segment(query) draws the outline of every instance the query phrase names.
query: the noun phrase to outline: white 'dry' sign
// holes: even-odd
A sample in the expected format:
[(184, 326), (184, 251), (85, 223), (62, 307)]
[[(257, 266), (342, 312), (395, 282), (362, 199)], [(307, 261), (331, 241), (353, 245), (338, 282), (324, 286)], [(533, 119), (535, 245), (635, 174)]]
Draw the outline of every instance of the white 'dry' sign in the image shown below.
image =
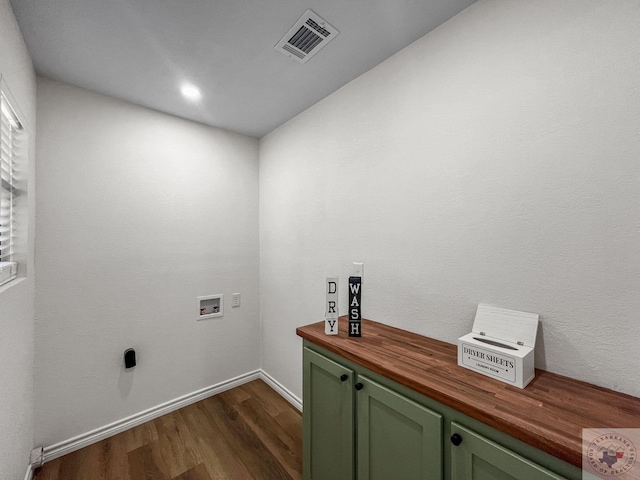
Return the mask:
[(338, 289), (339, 277), (336, 276), (326, 277), (326, 301), (325, 324), (325, 335), (338, 335)]
[(534, 350), (538, 326), (539, 316), (535, 314), (504, 309), (483, 304), (479, 304), (473, 325), (472, 332), (458, 339), (458, 365), (497, 379), (523, 389), (535, 377)]

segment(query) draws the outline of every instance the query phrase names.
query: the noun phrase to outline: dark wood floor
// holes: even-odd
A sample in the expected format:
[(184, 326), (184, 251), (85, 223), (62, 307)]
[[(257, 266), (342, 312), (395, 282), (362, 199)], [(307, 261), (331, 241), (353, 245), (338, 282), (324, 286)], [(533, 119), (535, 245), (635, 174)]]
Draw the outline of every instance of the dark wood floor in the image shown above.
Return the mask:
[(240, 480), (300, 479), (302, 470), (302, 425), (300, 413), (261, 380), (256, 380), (186, 407), (47, 463), (33, 477), (38, 480)]

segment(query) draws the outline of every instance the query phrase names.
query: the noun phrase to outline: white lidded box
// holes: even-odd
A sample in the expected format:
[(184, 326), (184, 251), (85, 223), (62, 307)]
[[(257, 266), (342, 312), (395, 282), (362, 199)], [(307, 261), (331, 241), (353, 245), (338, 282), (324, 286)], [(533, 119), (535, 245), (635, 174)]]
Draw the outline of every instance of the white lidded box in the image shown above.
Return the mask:
[(504, 309), (484, 304), (479, 304), (474, 321), (472, 332), (458, 339), (458, 365), (462, 366), (520, 388), (524, 388), (535, 376), (534, 353), (539, 318), (537, 314)]

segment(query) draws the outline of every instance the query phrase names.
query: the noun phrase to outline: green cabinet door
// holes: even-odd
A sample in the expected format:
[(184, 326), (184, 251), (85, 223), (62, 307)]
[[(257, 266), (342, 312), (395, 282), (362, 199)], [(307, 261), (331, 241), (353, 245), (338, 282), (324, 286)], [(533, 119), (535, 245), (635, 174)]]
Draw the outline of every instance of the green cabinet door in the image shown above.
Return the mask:
[(364, 376), (358, 376), (356, 387), (357, 419), (357, 480), (442, 480), (442, 416)]
[(353, 371), (305, 347), (303, 353), (303, 476), (304, 480), (352, 480), (354, 469), (353, 464), (354, 454)]
[(450, 434), (460, 436), (454, 440), (460, 441), (459, 446), (451, 445), (451, 480), (565, 480), (564, 478), (553, 473), (501, 446), (452, 421)]

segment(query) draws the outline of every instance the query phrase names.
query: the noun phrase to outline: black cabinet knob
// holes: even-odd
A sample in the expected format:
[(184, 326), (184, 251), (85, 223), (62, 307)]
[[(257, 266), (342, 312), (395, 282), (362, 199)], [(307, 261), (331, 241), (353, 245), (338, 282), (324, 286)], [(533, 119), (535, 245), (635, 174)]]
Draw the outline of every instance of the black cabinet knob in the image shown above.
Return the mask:
[(455, 446), (459, 446), (462, 442), (463, 439), (462, 438), (458, 433), (454, 433), (450, 438), (451, 443)]
[(355, 389), (358, 391), (362, 390), (364, 386), (362, 383), (359, 382), (355, 384)]
[(348, 376), (347, 374), (343, 374), (340, 376), (340, 380), (343, 382), (346, 382), (344, 381), (348, 380)]

